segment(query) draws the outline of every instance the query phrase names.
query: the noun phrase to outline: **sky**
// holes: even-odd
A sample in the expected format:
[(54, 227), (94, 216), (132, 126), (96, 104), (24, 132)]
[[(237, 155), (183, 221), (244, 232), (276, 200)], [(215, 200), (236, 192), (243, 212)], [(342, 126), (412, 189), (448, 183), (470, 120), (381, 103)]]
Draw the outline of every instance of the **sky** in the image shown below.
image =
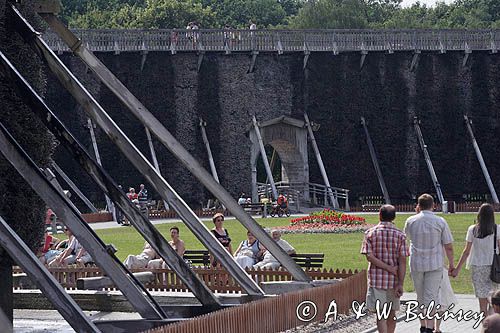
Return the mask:
[[(428, 6), (434, 6), (436, 2), (439, 2), (436, 0), (403, 0), (402, 2), (402, 6), (404, 7), (408, 7), (417, 2), (417, 1)], [(451, 0), (444, 0), (444, 2), (449, 3), (454, 2)], [(441, 3), (441, 0), (440, 1)]]

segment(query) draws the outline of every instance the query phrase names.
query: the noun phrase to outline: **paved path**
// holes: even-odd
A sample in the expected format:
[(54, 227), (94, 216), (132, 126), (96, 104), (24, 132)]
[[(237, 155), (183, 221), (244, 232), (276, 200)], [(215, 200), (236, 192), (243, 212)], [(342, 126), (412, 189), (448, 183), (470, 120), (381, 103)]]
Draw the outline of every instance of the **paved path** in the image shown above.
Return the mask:
[[(466, 333), (480, 332), (482, 325), (479, 325), (476, 329), (472, 328), (476, 321), (475, 319), (468, 321), (463, 320), (459, 321), (451, 318), (441, 323), (441, 332), (450, 332), (457, 333), (468, 332)], [(449, 310), (457, 315), (461, 308), (464, 312), (469, 311), (478, 316), (479, 306), (477, 298), (473, 295), (457, 294), (456, 296), (458, 302), (453, 309)], [(396, 330), (397, 333), (406, 333), (419, 332), (420, 324), (419, 320), (413, 320), (408, 322), (402, 321), (398, 322)], [(406, 293), (401, 300), (416, 300), (416, 293)]]

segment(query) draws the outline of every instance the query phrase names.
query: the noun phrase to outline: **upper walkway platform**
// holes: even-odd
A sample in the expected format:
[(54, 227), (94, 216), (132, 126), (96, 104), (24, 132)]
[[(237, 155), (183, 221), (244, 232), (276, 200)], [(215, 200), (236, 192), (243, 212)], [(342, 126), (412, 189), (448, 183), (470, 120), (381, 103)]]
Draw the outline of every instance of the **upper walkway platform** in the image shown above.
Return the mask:
[[(489, 51), (495, 54), (500, 46), (500, 29), (488, 30), (235, 30), (204, 30), (165, 29), (151, 30), (132, 30), (128, 29), (114, 30), (75, 29), (73, 31), (85, 44), (92, 52), (133, 52), (164, 51), (173, 53), (180, 52), (275, 52), (279, 54), (287, 52), (331, 52), (335, 54), (343, 52), (386, 52), (391, 53), (401, 51), (434, 51), (442, 53), (449, 51), (463, 51), (469, 53), (473, 51)], [(71, 51), (55, 33), (49, 31), (42, 35), (44, 39), (53, 50), (60, 53)]]

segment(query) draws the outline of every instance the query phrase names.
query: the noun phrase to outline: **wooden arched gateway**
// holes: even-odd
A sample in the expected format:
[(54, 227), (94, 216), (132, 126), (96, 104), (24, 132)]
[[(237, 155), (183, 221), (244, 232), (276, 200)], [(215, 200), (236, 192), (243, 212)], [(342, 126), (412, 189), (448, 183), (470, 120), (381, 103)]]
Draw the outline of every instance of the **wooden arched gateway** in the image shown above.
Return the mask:
[[(264, 145), (269, 145), (273, 147), (277, 153), (282, 163), (283, 168), (285, 172), (287, 182), (294, 185), (294, 188), (300, 188), (301, 201), (309, 201), (309, 190), (307, 185), (309, 181), (308, 144), (308, 136), (304, 121), (285, 116), (280, 117), (259, 123), (259, 128)], [(255, 131), (253, 129), (249, 131), (249, 137), (252, 143), (251, 148), (252, 191), (252, 198), (254, 202), (258, 202), (257, 165), (257, 161), (260, 154), (259, 142)]]

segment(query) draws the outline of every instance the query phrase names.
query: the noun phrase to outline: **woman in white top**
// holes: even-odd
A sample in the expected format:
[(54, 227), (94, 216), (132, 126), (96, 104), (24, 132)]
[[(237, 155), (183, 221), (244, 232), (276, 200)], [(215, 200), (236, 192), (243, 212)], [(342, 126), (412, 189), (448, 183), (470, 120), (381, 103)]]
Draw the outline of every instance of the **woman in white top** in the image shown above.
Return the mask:
[(466, 268), (471, 269), (472, 281), (476, 297), (479, 299), (480, 311), (484, 311), (485, 314), (488, 314), (488, 298), (497, 288), (497, 284), (490, 281), (490, 273), (494, 250), (494, 241), (495, 227), (497, 231), (497, 248), (500, 247), (500, 231), (495, 223), (493, 207), (489, 204), (482, 204), (478, 212), (476, 224), (469, 226), (466, 237), (466, 245), (460, 258), (459, 262), (452, 275), (456, 277), (464, 263), (467, 261)]
[(263, 247), (261, 247), (260, 243), (250, 231), (247, 231), (247, 240), (242, 241), (235, 252), (234, 257), (237, 263), (243, 268), (251, 268), (257, 261), (257, 260), (263, 253), (265, 251)]

